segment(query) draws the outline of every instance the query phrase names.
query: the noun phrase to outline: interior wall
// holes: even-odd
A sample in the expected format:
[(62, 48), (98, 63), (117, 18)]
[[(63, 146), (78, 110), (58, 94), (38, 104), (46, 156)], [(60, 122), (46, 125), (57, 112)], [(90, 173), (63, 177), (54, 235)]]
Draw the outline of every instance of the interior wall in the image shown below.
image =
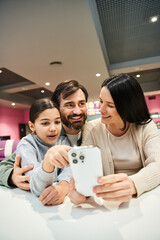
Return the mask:
[(0, 136), (10, 136), (11, 139), (18, 139), (20, 138), (19, 133), (19, 123), (27, 123), (28, 121), (28, 116), (27, 118), (28, 110), (23, 110), (11, 108), (4, 107), (0, 107)]

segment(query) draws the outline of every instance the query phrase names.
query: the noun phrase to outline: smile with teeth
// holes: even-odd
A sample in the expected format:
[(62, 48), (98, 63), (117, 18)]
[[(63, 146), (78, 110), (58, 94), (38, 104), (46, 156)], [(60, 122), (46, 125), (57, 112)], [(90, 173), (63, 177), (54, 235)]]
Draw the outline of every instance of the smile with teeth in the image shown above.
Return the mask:
[(109, 116), (102, 115), (102, 118), (109, 118), (111, 116), (107, 115)]
[(73, 116), (70, 118), (74, 121), (80, 121), (82, 117), (83, 116)]

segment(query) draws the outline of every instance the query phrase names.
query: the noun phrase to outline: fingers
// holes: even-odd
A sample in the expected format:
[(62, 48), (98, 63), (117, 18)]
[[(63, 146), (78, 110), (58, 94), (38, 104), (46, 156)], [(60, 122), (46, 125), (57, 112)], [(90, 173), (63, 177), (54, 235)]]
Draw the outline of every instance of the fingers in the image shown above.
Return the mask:
[(67, 159), (67, 155), (66, 158), (63, 154), (62, 156), (61, 153), (57, 153), (54, 160), (53, 161), (54, 165), (58, 167), (58, 168), (62, 168), (64, 166), (68, 166), (69, 164), (69, 162), (65, 159)]
[(21, 168), (20, 164), (21, 162), (21, 158), (18, 154), (16, 157), (16, 159), (14, 165), (14, 170), (16, 167), (19, 171), (20, 176), (21, 175), (28, 171), (32, 170), (34, 166), (32, 165), (28, 165)]
[(97, 182), (103, 184), (99, 186), (95, 186), (93, 189), (93, 192), (96, 193), (96, 196), (99, 197), (103, 198), (105, 200), (112, 201), (116, 201), (129, 202), (132, 197), (132, 196), (135, 192), (134, 185), (131, 179), (125, 174), (113, 174), (115, 175), (110, 175), (102, 177), (100, 177)]
[(20, 167), (21, 158), (20, 155), (17, 155), (16, 158), (14, 165), (14, 167)]
[(69, 188), (70, 186), (70, 191), (74, 189), (75, 189), (75, 183), (73, 177), (72, 177), (70, 181), (70, 185)]
[(29, 183), (23, 182), (22, 182), (17, 185), (20, 189), (28, 191), (30, 190), (30, 186)]
[(42, 203), (44, 205), (53, 205), (50, 203), (53, 203), (55, 199), (56, 201), (58, 197), (56, 199), (56, 192), (53, 186), (49, 186), (51, 187), (46, 188), (40, 196), (39, 199)]
[(45, 161), (49, 161), (52, 165), (59, 167), (57, 168), (62, 168), (64, 166), (68, 166), (69, 164), (69, 159), (68, 152), (71, 147), (66, 145), (57, 145), (52, 147), (47, 151), (47, 152), (45, 156)]
[(111, 184), (121, 181), (126, 180), (128, 177), (126, 174), (122, 173), (118, 174), (113, 174), (106, 176), (98, 178), (98, 183), (101, 184)]
[(21, 168), (21, 174), (23, 174), (28, 171), (32, 170), (34, 166), (32, 165), (28, 165)]

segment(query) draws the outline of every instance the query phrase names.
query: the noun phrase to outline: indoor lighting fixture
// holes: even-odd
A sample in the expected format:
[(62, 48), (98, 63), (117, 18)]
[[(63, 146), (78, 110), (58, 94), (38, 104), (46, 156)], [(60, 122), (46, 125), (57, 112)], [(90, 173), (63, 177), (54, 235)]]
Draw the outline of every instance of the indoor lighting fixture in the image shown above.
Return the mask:
[(137, 74), (136, 77), (139, 78), (140, 76), (140, 74)]
[(0, 70), (0, 73), (2, 73), (2, 70)]
[(45, 85), (48, 86), (51, 84), (48, 82), (46, 82)]
[(158, 16), (152, 16), (154, 17), (150, 17), (150, 22), (154, 23), (155, 22), (158, 20)]
[(41, 93), (44, 93), (46, 91), (42, 90), (41, 89)]
[(97, 72), (96, 77), (100, 77), (101, 75), (102, 74), (98, 73)]
[(10, 104), (13, 106), (15, 106), (15, 103)]

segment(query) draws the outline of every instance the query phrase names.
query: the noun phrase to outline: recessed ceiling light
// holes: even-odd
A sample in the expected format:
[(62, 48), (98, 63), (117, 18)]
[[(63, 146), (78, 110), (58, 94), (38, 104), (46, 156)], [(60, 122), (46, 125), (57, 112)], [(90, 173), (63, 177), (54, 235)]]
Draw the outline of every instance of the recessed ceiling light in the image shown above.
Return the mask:
[(140, 76), (140, 74), (137, 74), (136, 77), (139, 78)]
[(15, 106), (15, 103), (10, 104), (13, 106)]
[(154, 23), (155, 22), (158, 20), (158, 16), (152, 16), (154, 17), (150, 17), (150, 22)]
[(48, 86), (51, 84), (48, 82), (46, 82), (45, 85)]
[(100, 77), (101, 75), (102, 74), (98, 73), (97, 72), (96, 77)]
[(46, 91), (42, 90), (41, 89), (41, 93), (44, 93)]
[(54, 61), (50, 62), (50, 65), (61, 65), (63, 63), (60, 61)]
[(0, 70), (0, 73), (2, 73), (2, 70)]

